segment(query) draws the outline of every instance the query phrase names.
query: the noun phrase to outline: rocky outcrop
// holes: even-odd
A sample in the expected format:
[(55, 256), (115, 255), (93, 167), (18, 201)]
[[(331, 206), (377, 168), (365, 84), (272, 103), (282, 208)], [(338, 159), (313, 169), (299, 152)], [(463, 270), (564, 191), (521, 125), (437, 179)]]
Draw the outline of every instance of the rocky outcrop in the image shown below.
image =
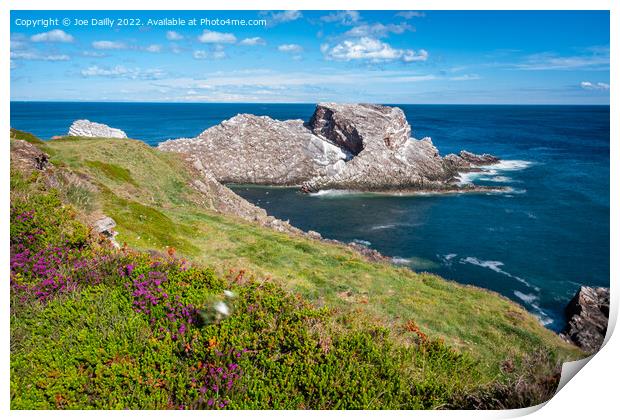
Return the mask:
[(607, 328), (609, 316), (609, 305), (610, 299), (609, 288), (582, 286), (567, 306), (565, 312), (568, 324), (562, 334), (566, 338), (588, 353), (592, 353), (598, 350), (602, 346), (605, 336)]
[(40, 171), (46, 170), (51, 164), (49, 160), (49, 156), (34, 145), (24, 140), (18, 139), (11, 139), (11, 151), (10, 155), (11, 161), (11, 165), (17, 168), (24, 173), (29, 175), (31, 173), (35, 170)]
[(225, 186), (220, 183), (198, 155), (188, 155), (185, 157), (187, 164), (187, 169), (193, 173), (192, 187), (199, 191), (203, 197), (205, 206), (223, 214), (233, 215), (240, 218), (275, 230), (281, 232), (286, 232), (298, 234), (304, 234), (304, 232), (291, 225), (287, 222), (268, 215), (265, 210), (247, 201)]
[(344, 189), (374, 191), (437, 189), (444, 188), (442, 184), (449, 180), (449, 175), (443, 166), (441, 157), (429, 138), (418, 140), (411, 138), (411, 129), (402, 110), (398, 108), (366, 104), (345, 104), (323, 103), (317, 105), (315, 112), (309, 123), (311, 130), (317, 135), (348, 150), (353, 156), (338, 173), (314, 177), (302, 183), (302, 190), (310, 192), (326, 189)]
[(463, 150), (458, 155), (454, 154), (449, 154), (444, 157), (444, 165), (448, 171), (452, 172), (455, 174), (459, 172), (481, 171), (480, 167), (496, 164), (500, 162), (500, 159), (490, 154), (485, 154), (479, 155)]
[(109, 138), (127, 138), (125, 132), (119, 129), (109, 127), (107, 125), (89, 121), (90, 120), (77, 120), (70, 126), (68, 134), (69, 136), (84, 137)]
[(402, 110), (395, 107), (367, 104), (351, 104), (319, 103), (307, 125), (301, 120), (278, 121), (268, 117), (241, 114), (203, 132), (197, 138), (170, 140), (157, 146), (163, 150), (180, 152), (200, 159), (218, 181), (228, 183), (301, 186), (303, 192), (313, 192), (326, 189), (346, 189), (366, 191), (455, 191), (484, 189), (470, 184), (462, 185), (456, 182), (457, 169), (462, 168), (472, 169), (476, 166), (498, 161), (495, 157), (464, 152), (447, 160), (442, 158), (430, 138), (418, 140), (411, 137), (411, 129)]
[(108, 239), (115, 248), (121, 248), (115, 238), (119, 234), (114, 229), (116, 226), (116, 222), (112, 218), (108, 216), (104, 216), (93, 223), (93, 230)]
[(213, 127), (206, 130), (194, 139), (186, 139), (170, 140), (162, 143), (157, 147), (162, 150), (180, 152), (199, 158), (205, 163), (218, 181), (225, 183), (245, 183), (269, 185), (298, 185), (311, 177), (338, 172), (348, 155), (339, 147), (315, 136), (304, 124), (302, 120), (279, 121), (268, 117), (245, 114), (240, 114)]

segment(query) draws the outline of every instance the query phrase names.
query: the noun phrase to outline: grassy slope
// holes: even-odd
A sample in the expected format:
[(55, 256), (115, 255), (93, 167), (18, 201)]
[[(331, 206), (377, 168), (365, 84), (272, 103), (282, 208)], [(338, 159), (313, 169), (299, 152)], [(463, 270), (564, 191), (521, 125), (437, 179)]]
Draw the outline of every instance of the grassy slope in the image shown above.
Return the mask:
[(563, 359), (580, 357), (580, 353), (540, 325), (534, 317), (518, 305), (494, 293), (446, 281), (434, 275), (413, 272), (384, 263), (371, 263), (344, 247), (325, 244), (299, 237), (293, 237), (253, 225), (231, 217), (219, 215), (203, 207), (201, 196), (188, 186), (189, 175), (183, 168), (183, 160), (173, 155), (159, 152), (138, 141), (94, 139), (60, 139), (45, 144), (53, 162), (87, 174), (95, 179), (102, 193), (85, 193), (79, 203), (89, 208), (99, 209), (117, 220), (118, 240), (138, 249), (163, 249), (170, 246), (194, 260), (212, 265), (221, 273), (234, 269), (245, 269), (259, 276), (269, 276), (289, 290), (299, 293), (315, 302), (346, 311), (354, 311), (361, 317), (379, 320), (390, 327), (395, 338), (400, 336), (407, 321), (412, 320), (431, 337), (443, 338), (448, 344), (471, 355), (480, 362), (481, 384), (500, 375), (500, 365), (507, 359), (518, 360), (538, 349), (545, 348), (554, 351)]

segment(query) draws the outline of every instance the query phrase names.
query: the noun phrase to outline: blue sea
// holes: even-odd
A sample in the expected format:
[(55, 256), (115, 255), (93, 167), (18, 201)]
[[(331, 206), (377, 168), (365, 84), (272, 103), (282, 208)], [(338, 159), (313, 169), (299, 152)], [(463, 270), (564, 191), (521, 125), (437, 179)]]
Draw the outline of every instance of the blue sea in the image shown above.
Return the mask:
[[(315, 195), (305, 195), (289, 188), (232, 187), (243, 197), (263, 207), (271, 214), (305, 230), (312, 229), (329, 238), (363, 243), (416, 270), (432, 272), (461, 283), (471, 284), (494, 290), (519, 303), (538, 316), (542, 323), (555, 331), (564, 327), (563, 309), (581, 284), (608, 286), (610, 273), (610, 140), (609, 133), (610, 115), (608, 106), (477, 106), (455, 105), (399, 105), (405, 112), (416, 138), (430, 136), (442, 155), (465, 149), (475, 153), (492, 153), (504, 160), (486, 174), (470, 175), (476, 183), (511, 187), (509, 192), (498, 194), (392, 196), (327, 192)], [(279, 119), (309, 119), (314, 109), (313, 104), (186, 104), (164, 103), (65, 103), (11, 102), (11, 126), (45, 138), (65, 134), (73, 120), (84, 118), (122, 129), (130, 136), (154, 146), (165, 139), (195, 136), (205, 129), (239, 113), (266, 115)]]

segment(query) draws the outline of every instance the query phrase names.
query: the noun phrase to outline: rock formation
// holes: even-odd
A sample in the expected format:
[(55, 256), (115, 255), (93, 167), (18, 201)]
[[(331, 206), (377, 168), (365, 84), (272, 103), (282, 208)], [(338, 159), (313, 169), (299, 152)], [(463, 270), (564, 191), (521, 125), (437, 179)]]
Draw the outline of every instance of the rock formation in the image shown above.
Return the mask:
[(194, 139), (180, 139), (163, 142), (158, 147), (162, 150), (180, 152), (200, 159), (218, 181), (228, 183), (300, 186), (304, 192), (313, 192), (325, 189), (346, 189), (368, 191), (470, 190), (483, 188), (470, 185), (460, 185), (455, 182), (458, 170), (473, 170), (476, 166), (498, 162), (497, 158), (489, 155), (476, 155), (466, 152), (443, 159), (429, 138), (418, 140), (411, 138), (411, 129), (402, 110), (398, 108), (379, 105), (320, 103), (307, 125), (301, 120), (278, 121), (268, 117), (243, 114), (234, 117), (206, 130)]
[(454, 154), (449, 154), (444, 157), (444, 165), (449, 171), (456, 172), (481, 171), (480, 167), (499, 163), (501, 161), (496, 157), (489, 154), (485, 154), (479, 155), (463, 150), (458, 155)]
[(68, 136), (86, 137), (109, 138), (127, 138), (125, 132), (119, 129), (112, 128), (104, 124), (97, 123), (86, 120), (75, 120), (69, 129)]
[(313, 176), (325, 175), (339, 171), (347, 157), (346, 153), (337, 146), (315, 136), (304, 124), (302, 120), (279, 121), (265, 116), (258, 116), (247, 114), (240, 114), (213, 127), (206, 130), (194, 139), (185, 139), (171, 140), (161, 143), (158, 147), (163, 150), (181, 152), (201, 159), (208, 167), (218, 181), (225, 183), (245, 183), (269, 185), (298, 185)]
[(562, 335), (587, 352), (592, 353), (596, 351), (602, 346), (605, 336), (607, 328), (609, 315), (609, 305), (610, 299), (609, 288), (582, 286), (567, 306), (565, 312), (568, 323)]

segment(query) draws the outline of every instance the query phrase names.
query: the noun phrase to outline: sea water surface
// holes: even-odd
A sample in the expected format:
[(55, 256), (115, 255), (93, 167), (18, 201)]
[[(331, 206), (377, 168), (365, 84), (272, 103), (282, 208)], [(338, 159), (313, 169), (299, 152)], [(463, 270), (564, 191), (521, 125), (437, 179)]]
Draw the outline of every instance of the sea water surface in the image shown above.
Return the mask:
[[(474, 194), (395, 196), (333, 192), (305, 195), (292, 188), (265, 188), (234, 186), (236, 192), (265, 209), (271, 214), (305, 230), (312, 229), (329, 238), (366, 244), (414, 269), (432, 272), (453, 280), (494, 290), (519, 303), (537, 315), (543, 324), (554, 330), (564, 328), (563, 309), (581, 284), (609, 286), (609, 220), (610, 214), (609, 153), (609, 106), (505, 106), (399, 105), (405, 112), (416, 138), (430, 136), (442, 155), (465, 149), (475, 153), (492, 153), (503, 160), (483, 174), (468, 174), (462, 180), (484, 184), (511, 187), (509, 192), (498, 194)], [(170, 138), (193, 137), (205, 129), (239, 113), (251, 113), (280, 119), (299, 118), (308, 120), (315, 107), (311, 104), (50, 103), (34, 102), (11, 102), (11, 126), (47, 138), (66, 133), (73, 119), (85, 118), (124, 130), (129, 136), (153, 145)]]

